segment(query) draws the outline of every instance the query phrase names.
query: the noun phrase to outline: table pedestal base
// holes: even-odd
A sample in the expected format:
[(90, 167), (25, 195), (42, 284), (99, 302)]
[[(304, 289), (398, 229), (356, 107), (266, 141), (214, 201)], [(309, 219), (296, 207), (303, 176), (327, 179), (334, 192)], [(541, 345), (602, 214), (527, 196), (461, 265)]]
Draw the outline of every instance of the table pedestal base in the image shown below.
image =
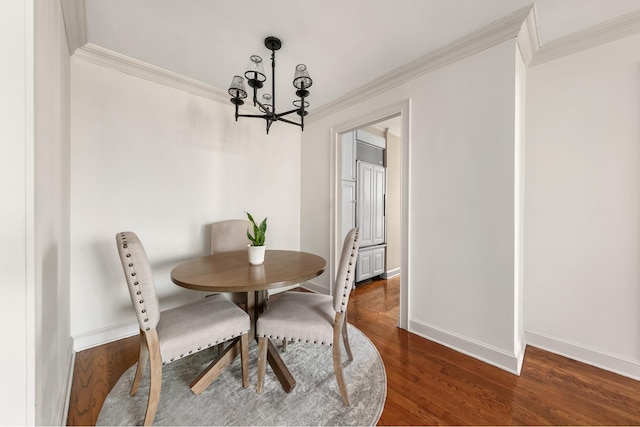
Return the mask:
[(197, 395), (201, 394), (223, 371), (240, 353), (240, 338), (236, 338), (231, 345), (227, 346), (217, 358), (195, 379), (194, 379), (190, 385), (192, 392)]
[(280, 382), (285, 392), (289, 393), (292, 391), (296, 384), (295, 380), (281, 358), (277, 350), (271, 341), (272, 340), (268, 340), (267, 355), (267, 361), (272, 368), (276, 376)]
[[(236, 338), (232, 343), (223, 350), (221, 345), (219, 348), (222, 352), (190, 385), (192, 392), (197, 395), (204, 391), (240, 353), (240, 339)], [(271, 340), (267, 340), (268, 344), (267, 351), (267, 360), (281, 384), (284, 391), (288, 393), (294, 389), (296, 382)], [(255, 327), (257, 319), (265, 309), (266, 293), (263, 291), (247, 292), (246, 305), (245, 309), (250, 318), (250, 325), (249, 338), (257, 341)]]

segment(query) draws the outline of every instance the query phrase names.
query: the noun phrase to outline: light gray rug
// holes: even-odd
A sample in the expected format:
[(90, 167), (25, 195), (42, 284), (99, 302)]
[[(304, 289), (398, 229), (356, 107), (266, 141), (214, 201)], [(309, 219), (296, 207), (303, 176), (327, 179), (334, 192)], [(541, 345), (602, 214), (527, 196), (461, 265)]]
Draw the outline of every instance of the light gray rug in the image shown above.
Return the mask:
[[(386, 374), (382, 360), (376, 348), (366, 336), (350, 324), (349, 335), (354, 361), (344, 363), (344, 372), (351, 403), (348, 407), (343, 404), (333, 370), (332, 347), (291, 342), (281, 356), (298, 383), (290, 394), (284, 392), (270, 367), (267, 367), (264, 392), (260, 395), (255, 392), (257, 377), (257, 344), (250, 343), (250, 388), (242, 388), (239, 356), (208, 389), (197, 397), (189, 390), (189, 384), (208, 364), (215, 354), (215, 349), (207, 350), (164, 366), (160, 404), (154, 421), (156, 425), (347, 425), (375, 425), (381, 416), (386, 396)], [(108, 396), (97, 421), (97, 425), (142, 425), (147, 402), (149, 385), (149, 370), (148, 366), (136, 397), (129, 394), (135, 371), (135, 365), (123, 374)], [(347, 353), (342, 349), (344, 362)]]

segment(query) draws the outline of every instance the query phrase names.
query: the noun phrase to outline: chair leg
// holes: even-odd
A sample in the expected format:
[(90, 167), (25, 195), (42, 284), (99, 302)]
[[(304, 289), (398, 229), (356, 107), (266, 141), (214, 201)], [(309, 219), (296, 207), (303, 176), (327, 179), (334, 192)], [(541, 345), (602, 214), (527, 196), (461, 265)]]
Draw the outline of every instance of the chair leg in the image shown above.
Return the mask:
[(144, 333), (140, 330), (139, 345), (139, 356), (135, 374), (130, 394), (132, 396), (136, 394), (145, 371), (147, 362), (149, 355), (146, 340)]
[(333, 345), (333, 359), (334, 369), (340, 392), (342, 398), (345, 405), (350, 406), (350, 403), (346, 386), (344, 379), (342, 364), (339, 345)]
[[(347, 330), (342, 327), (346, 324), (346, 313), (337, 312), (334, 320), (333, 327), (333, 360), (334, 370), (342, 398), (345, 405), (349, 406), (350, 403), (344, 377), (342, 365), (340, 343), (340, 335), (342, 334), (344, 340), (344, 334)], [(346, 343), (344, 344), (348, 348), (348, 352), (350, 355), (350, 349)]]
[[(147, 333), (147, 343), (149, 352), (150, 368), (151, 373), (150, 378), (150, 384), (148, 402), (144, 420), (144, 426), (152, 425), (157, 411), (161, 391), (162, 373), (162, 362), (160, 352), (159, 343), (156, 330), (154, 329)], [(154, 335), (153, 337), (149, 337), (149, 335)]]
[(249, 367), (248, 333), (244, 333), (246, 334), (241, 335), (241, 359), (242, 371), (243, 387), (246, 388), (248, 387), (250, 382), (249, 379)]
[(346, 314), (345, 312), (345, 316), (342, 329), (342, 335), (345, 348), (348, 358), (349, 361), (353, 361), (353, 355), (350, 346), (348, 334), (347, 329), (347, 325)]
[(266, 370), (267, 359), (268, 339), (264, 337), (260, 337), (258, 341), (258, 373), (257, 386), (256, 390), (259, 394), (263, 392)]
[(287, 339), (283, 339), (282, 342), (282, 346), (281, 348), (282, 352), (286, 352), (287, 351), (287, 347), (288, 341)]

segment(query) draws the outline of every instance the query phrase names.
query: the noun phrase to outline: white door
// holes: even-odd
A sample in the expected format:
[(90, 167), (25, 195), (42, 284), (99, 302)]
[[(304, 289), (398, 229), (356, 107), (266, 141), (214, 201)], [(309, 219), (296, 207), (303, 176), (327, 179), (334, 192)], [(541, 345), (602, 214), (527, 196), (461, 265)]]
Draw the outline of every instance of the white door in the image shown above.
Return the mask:
[(360, 229), (360, 246), (365, 247), (373, 244), (373, 183), (374, 179), (373, 174), (373, 164), (365, 162), (357, 161), (357, 217), (356, 221), (357, 225)]

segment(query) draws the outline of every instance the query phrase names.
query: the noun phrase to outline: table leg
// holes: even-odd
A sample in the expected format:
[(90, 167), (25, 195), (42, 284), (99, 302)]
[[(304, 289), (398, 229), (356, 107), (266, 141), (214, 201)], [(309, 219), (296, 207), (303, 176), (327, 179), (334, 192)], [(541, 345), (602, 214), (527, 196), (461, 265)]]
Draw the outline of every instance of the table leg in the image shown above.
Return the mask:
[(272, 342), (268, 339), (267, 356), (267, 360), (272, 368), (276, 376), (280, 382), (285, 392), (290, 393), (296, 385), (296, 382), (292, 375), (284, 363)]
[(235, 338), (229, 346), (189, 385), (194, 394), (198, 395), (204, 391), (240, 353), (240, 338)]
[(255, 292), (247, 292), (246, 305), (246, 311), (250, 318), (250, 324), (249, 339), (252, 340), (256, 339), (255, 330), (256, 323), (259, 316), (261, 315), (265, 308), (265, 291), (257, 291)]
[[(240, 353), (240, 346), (239, 339), (235, 339), (226, 349), (222, 350), (222, 354), (213, 361), (206, 370), (199, 375), (189, 386), (195, 394), (201, 394)], [(290, 393), (296, 385), (296, 381), (288, 369), (271, 340), (268, 340), (267, 355), (267, 360), (281, 384), (285, 392)], [(246, 305), (246, 311), (250, 318), (250, 324), (249, 339), (256, 339), (256, 332), (255, 327), (258, 317), (264, 311), (266, 291), (258, 291), (256, 292), (247, 292)]]
[(256, 302), (256, 296), (257, 292), (247, 292), (246, 303), (246, 311), (250, 318), (250, 322), (249, 339), (252, 340), (256, 339), (256, 334), (255, 327), (257, 320), (258, 315), (257, 311)]
[[(285, 392), (289, 393), (295, 387), (296, 382), (292, 375), (281, 358), (277, 350), (269, 339), (268, 341), (267, 356), (267, 360), (281, 384)], [(250, 324), (249, 339), (257, 340), (255, 326), (258, 318), (265, 308), (266, 291), (247, 292), (247, 312), (250, 317)]]

